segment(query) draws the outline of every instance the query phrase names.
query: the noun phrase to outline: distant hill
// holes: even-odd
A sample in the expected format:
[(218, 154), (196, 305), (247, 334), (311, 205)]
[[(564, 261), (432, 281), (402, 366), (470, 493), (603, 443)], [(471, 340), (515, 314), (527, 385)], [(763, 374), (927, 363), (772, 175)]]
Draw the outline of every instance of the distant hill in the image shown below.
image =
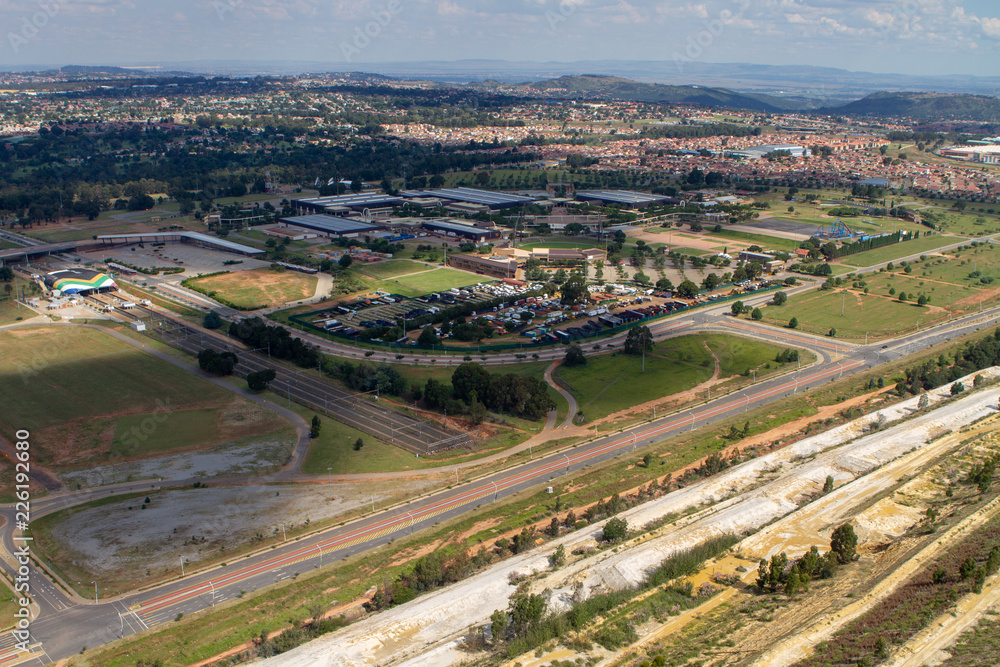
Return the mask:
[(957, 120), (991, 123), (1000, 122), (1000, 99), (988, 96), (959, 94), (954, 95), (917, 92), (879, 92), (843, 106), (820, 109), (818, 113), (852, 116), (908, 117), (923, 123)]
[(808, 108), (804, 100), (790, 100), (755, 94), (742, 94), (727, 89), (696, 86), (679, 86), (641, 83), (619, 77), (600, 75), (571, 75), (530, 83), (524, 83), (510, 87), (524, 95), (541, 94), (547, 97), (574, 99), (593, 99), (656, 103), (699, 104), (704, 106), (743, 109), (764, 112), (778, 112)]

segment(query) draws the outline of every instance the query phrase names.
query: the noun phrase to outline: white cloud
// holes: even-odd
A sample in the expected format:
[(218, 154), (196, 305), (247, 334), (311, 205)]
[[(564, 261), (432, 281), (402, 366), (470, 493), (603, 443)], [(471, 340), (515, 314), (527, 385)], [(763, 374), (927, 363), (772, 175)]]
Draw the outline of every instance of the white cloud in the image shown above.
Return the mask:
[(984, 34), (995, 39), (1000, 39), (1000, 18), (985, 17), (980, 20), (980, 25)]

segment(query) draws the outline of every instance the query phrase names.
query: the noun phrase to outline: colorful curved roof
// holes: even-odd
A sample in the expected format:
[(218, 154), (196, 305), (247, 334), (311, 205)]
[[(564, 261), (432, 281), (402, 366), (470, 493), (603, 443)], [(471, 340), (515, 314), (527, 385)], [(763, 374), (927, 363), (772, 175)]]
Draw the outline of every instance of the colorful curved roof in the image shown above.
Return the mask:
[(71, 294), (116, 287), (118, 285), (107, 275), (102, 273), (98, 273), (90, 278), (83, 278), (78, 276), (59, 279), (55, 280), (52, 286), (52, 290), (58, 290), (64, 294)]

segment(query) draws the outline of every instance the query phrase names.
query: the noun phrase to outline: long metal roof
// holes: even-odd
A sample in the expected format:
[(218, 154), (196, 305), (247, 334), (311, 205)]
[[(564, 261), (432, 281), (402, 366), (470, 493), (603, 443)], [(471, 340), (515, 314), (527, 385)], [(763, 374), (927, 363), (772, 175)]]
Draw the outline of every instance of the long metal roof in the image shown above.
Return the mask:
[(377, 226), (367, 223), (329, 215), (319, 214), (281, 218), (279, 222), (295, 226), (329, 233), (344, 234), (358, 233), (380, 229)]
[(423, 192), (421, 196), (437, 197), (462, 202), (485, 205), (492, 207), (510, 207), (535, 202), (535, 199), (519, 195), (487, 191), (463, 187), (430, 191)]
[(161, 240), (175, 239), (179, 240), (183, 238), (219, 247), (243, 254), (252, 255), (264, 254), (266, 251), (237, 243), (218, 237), (211, 236), (197, 232), (183, 231), (185, 232), (164, 232), (123, 234), (99, 236), (97, 241), (120, 241), (149, 242), (148, 239)]
[(663, 195), (657, 195), (632, 191), (610, 190), (592, 190), (588, 191), (578, 191), (576, 194), (578, 198), (593, 199), (609, 202), (625, 204), (635, 204), (652, 203), (664, 201), (671, 199), (670, 197)]

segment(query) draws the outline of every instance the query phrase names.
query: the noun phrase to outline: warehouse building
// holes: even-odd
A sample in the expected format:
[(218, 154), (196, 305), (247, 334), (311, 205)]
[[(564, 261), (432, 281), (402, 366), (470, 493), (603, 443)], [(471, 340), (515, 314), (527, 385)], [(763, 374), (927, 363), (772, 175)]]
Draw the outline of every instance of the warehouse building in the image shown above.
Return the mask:
[(424, 222), (422, 226), (425, 231), (436, 234), (446, 236), (450, 236), (480, 242), (499, 238), (502, 236), (501, 231), (495, 228), (481, 228), (474, 225), (465, 224), (438, 219)]
[(357, 220), (323, 214), (317, 215), (306, 215), (282, 218), (278, 221), (285, 226), (310, 230), (324, 236), (332, 238), (338, 237), (351, 238), (356, 238), (362, 235), (384, 229), (383, 226)]
[(420, 193), (424, 197), (433, 197), (491, 210), (500, 210), (522, 206), (536, 202), (534, 198), (511, 194), (487, 191), (463, 187), (438, 190)]
[(613, 205), (628, 209), (642, 209), (652, 204), (673, 205), (679, 204), (681, 200), (666, 196), (629, 191), (607, 190), (591, 190), (589, 191), (578, 191), (575, 196), (579, 201), (597, 205)]
[(448, 255), (448, 264), (454, 268), (472, 272), (481, 275), (502, 279), (506, 278), (513, 279), (517, 278), (518, 264), (516, 260), (503, 257), (491, 257), (463, 254)]
[(310, 213), (343, 216), (369, 211), (373, 216), (386, 215), (390, 214), (394, 207), (401, 206), (405, 201), (402, 197), (378, 193), (364, 193), (347, 195), (305, 198), (293, 200), (291, 205), (300, 213), (306, 214)]

